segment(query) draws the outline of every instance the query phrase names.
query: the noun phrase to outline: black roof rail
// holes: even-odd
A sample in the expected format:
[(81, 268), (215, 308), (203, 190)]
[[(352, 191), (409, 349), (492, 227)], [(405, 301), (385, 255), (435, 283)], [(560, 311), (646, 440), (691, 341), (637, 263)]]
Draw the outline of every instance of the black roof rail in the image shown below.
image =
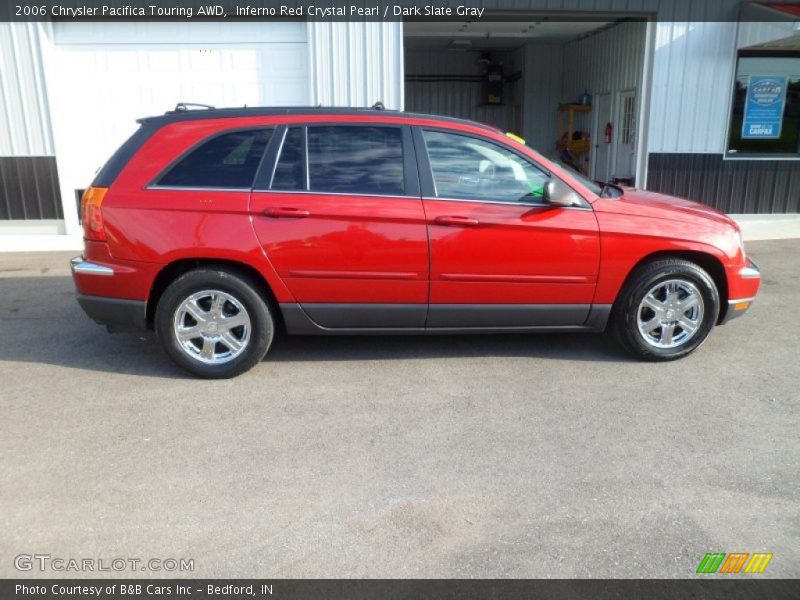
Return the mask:
[[(165, 124), (179, 121), (252, 116), (311, 115), (348, 115), (360, 115), (379, 112), (387, 116), (399, 115), (407, 117), (428, 118), (446, 122), (467, 124), (490, 130), (497, 130), (493, 126), (483, 123), (455, 117), (399, 111), (394, 109), (386, 109), (381, 101), (370, 107), (333, 107), (311, 106), (284, 106), (260, 107), (252, 106), (224, 107), (218, 108), (203, 104), (180, 102), (174, 110), (165, 112), (161, 115), (145, 117), (137, 119), (138, 123), (157, 128)], [(191, 106), (203, 108), (203, 110), (190, 110)]]

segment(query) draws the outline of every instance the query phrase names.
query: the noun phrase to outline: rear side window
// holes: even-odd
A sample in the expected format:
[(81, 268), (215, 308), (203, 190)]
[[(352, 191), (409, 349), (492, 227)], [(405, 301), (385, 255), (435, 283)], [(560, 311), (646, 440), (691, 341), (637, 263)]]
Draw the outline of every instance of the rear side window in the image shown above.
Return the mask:
[(255, 175), (264, 152), (273, 132), (271, 129), (253, 129), (234, 131), (216, 136), (202, 143), (182, 158), (158, 180), (157, 185), (163, 186), (182, 187), (251, 188)]
[(304, 131), (303, 127), (293, 127), (288, 129), (283, 142), (273, 178), (271, 188), (275, 190), (300, 191), (305, 190), (306, 183), (305, 178)]
[(402, 129), (398, 127), (364, 126), (310, 126), (307, 131), (309, 182), (311, 191), (320, 192), (385, 195), (401, 195), (405, 194), (404, 183)]

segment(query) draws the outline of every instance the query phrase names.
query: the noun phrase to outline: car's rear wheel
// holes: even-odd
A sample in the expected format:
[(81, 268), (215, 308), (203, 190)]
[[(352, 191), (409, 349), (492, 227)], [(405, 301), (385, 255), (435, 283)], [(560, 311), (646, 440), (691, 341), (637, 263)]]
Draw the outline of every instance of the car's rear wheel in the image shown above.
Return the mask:
[(625, 285), (615, 306), (612, 318), (612, 328), (616, 337), (627, 350), (646, 360), (659, 361), (674, 360), (695, 351), (707, 338), (717, 320), (720, 305), (719, 294), (713, 279), (698, 265), (689, 261), (677, 259), (656, 260), (639, 268)]
[(182, 368), (197, 376), (208, 378), (229, 378), (245, 372), (262, 360), (270, 346), (274, 335), (274, 320), (269, 308), (252, 280), (245, 274), (221, 268), (200, 268), (184, 273), (169, 285), (159, 300), (155, 315), (155, 329), (165, 351)]

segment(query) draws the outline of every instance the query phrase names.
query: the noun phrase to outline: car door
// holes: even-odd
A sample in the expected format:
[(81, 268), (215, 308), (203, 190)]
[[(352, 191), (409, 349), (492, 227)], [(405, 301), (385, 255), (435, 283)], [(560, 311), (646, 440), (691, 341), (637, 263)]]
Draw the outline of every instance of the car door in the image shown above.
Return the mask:
[[(454, 130), (414, 128), (417, 152), (421, 157), (420, 177), (430, 242), (431, 262), (430, 308), (427, 323), (428, 328), (577, 326), (583, 324), (589, 315), (598, 272), (600, 255), (598, 225), (590, 205), (574, 191), (546, 170), (509, 146), (487, 138)], [(561, 193), (574, 195), (574, 206), (559, 208), (544, 202), (544, 189), (551, 181)]]
[(328, 328), (424, 328), (428, 296), (428, 242), (410, 127), (396, 124), (345, 122), (291, 125), (279, 129), (266, 156), (275, 156), (271, 164), (266, 158), (251, 197), (250, 210), (256, 234), (271, 263), (306, 314), (319, 325)]

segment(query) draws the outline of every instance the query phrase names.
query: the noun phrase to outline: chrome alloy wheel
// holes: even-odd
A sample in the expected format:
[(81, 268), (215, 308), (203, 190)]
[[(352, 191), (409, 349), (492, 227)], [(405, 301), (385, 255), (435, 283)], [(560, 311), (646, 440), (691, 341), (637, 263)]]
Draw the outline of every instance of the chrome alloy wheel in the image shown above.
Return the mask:
[(637, 310), (637, 319), (638, 331), (648, 345), (661, 349), (678, 347), (691, 340), (703, 324), (704, 304), (703, 298), (697, 286), (687, 280), (673, 279), (656, 284), (644, 296)]
[(221, 364), (231, 361), (242, 353), (248, 345), (252, 329), (250, 318), (243, 304), (230, 294), (217, 290), (204, 290), (190, 295), (180, 304), (175, 312), (173, 326), (174, 335), (181, 349), (190, 357), (206, 364)]

